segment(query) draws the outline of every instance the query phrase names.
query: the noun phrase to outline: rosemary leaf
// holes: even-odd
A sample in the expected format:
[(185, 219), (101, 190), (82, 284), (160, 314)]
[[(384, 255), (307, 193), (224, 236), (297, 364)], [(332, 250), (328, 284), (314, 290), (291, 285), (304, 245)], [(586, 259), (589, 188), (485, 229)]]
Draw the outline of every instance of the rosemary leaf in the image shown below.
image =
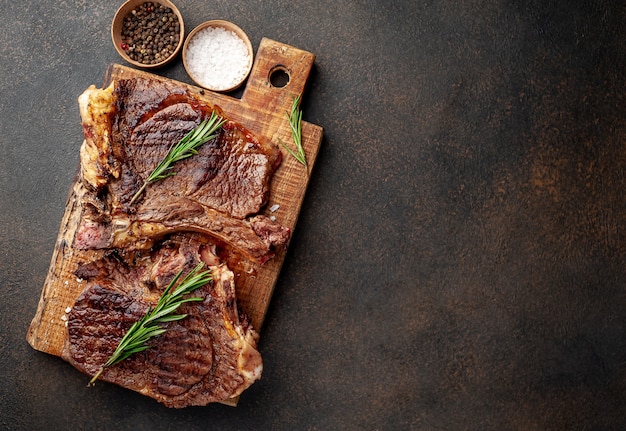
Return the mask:
[(144, 316), (133, 324), (120, 341), (114, 352), (100, 368), (88, 384), (92, 386), (105, 369), (122, 361), (134, 354), (145, 350), (151, 347), (146, 343), (151, 339), (168, 331), (158, 324), (165, 323), (183, 319), (188, 315), (184, 314), (172, 314), (184, 303), (195, 301), (203, 301), (205, 298), (197, 297), (182, 298), (186, 295), (208, 283), (213, 278), (208, 270), (201, 271), (205, 263), (201, 262), (187, 274), (174, 290), (173, 287), (181, 276), (182, 270), (177, 274), (164, 291), (154, 308), (150, 307)]
[(150, 183), (175, 175), (175, 173), (172, 169), (175, 162), (182, 160), (197, 154), (197, 149), (202, 145), (215, 137), (217, 131), (226, 121), (213, 111), (209, 119), (205, 120), (187, 134), (176, 144), (170, 147), (167, 154), (159, 163), (132, 198), (130, 204), (136, 200)]
[(302, 143), (302, 112), (299, 107), (301, 97), (299, 94), (293, 101), (290, 112), (287, 112), (291, 133), (295, 146), (295, 150), (286, 145), (282, 140), (279, 140), (283, 147), (300, 163), (308, 170), (308, 164), (307, 166), (306, 155)]

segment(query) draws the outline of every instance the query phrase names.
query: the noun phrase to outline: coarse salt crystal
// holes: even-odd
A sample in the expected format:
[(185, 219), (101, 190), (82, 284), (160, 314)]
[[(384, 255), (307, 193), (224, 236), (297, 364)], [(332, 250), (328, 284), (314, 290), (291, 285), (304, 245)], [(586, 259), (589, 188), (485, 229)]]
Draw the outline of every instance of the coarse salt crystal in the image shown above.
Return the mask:
[(271, 212), (274, 212), (278, 210), (280, 207), (280, 205), (279, 204), (275, 204), (273, 205), (269, 208), (270, 213)]
[(65, 310), (66, 315), (67, 314), (70, 313), (71, 309), (72, 308), (68, 306)]
[(245, 42), (232, 31), (219, 27), (208, 27), (198, 31), (189, 41), (185, 54), (189, 74), (201, 85), (217, 91), (227, 90), (239, 84), (247, 75), (250, 62), (250, 55)]
[(61, 318), (62, 321), (67, 321), (67, 317), (66, 315), (62, 315)]
[(276, 216), (273, 215), (268, 218), (272, 221), (276, 221)]

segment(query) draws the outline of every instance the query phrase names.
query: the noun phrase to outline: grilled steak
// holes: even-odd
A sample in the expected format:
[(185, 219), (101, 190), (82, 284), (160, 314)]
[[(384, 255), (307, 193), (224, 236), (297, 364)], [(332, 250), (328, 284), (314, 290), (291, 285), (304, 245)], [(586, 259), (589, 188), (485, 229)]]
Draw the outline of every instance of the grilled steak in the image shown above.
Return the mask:
[(272, 250), (287, 243), (290, 233), (287, 228), (258, 214), (267, 202), (271, 177), (280, 160), (280, 151), (275, 147), (261, 142), (240, 124), (228, 120), (214, 139), (201, 146), (197, 155), (174, 164), (175, 175), (149, 185), (139, 199), (131, 204), (131, 199), (157, 164), (167, 153), (169, 148), (218, 108), (209, 106), (193, 97), (182, 87), (165, 82), (137, 78), (118, 81), (102, 91), (91, 87), (78, 99), (85, 138), (81, 151), (81, 179), (87, 190), (84, 197), (84, 213), (73, 245), (80, 249), (125, 248), (147, 248), (164, 235), (179, 231), (196, 231), (217, 237), (233, 246), (254, 261), (263, 262), (272, 256)]
[(249, 325), (246, 316), (239, 313), (236, 303), (233, 274), (219, 259), (215, 244), (196, 234), (180, 234), (164, 241), (148, 255), (112, 251), (101, 259), (81, 265), (76, 271), (76, 275), (87, 280), (86, 286), (68, 314), (67, 337), (61, 357), (83, 372), (93, 376), (113, 352), (130, 326), (144, 315), (150, 305), (156, 303), (163, 290), (179, 270), (187, 272), (200, 261), (208, 263), (214, 279), (210, 284), (194, 291), (191, 295), (203, 297), (205, 301), (186, 303), (178, 310), (188, 315), (184, 319), (166, 324), (167, 331), (149, 341), (152, 347), (104, 370), (101, 379), (118, 384), (151, 397), (168, 406), (177, 408), (226, 400), (238, 395), (261, 376), (262, 360), (256, 348), (258, 335)]
[(239, 270), (243, 262), (262, 263), (273, 256), (275, 249), (286, 244), (290, 236), (289, 229), (260, 214), (268, 199), (271, 178), (281, 159), (279, 148), (260, 141), (242, 125), (227, 119), (214, 138), (200, 147), (196, 155), (173, 164), (174, 175), (150, 184), (136, 201), (131, 200), (155, 167), (178, 141), (215, 111), (223, 117), (223, 112), (191, 95), (184, 86), (162, 81), (136, 78), (116, 81), (105, 89), (88, 88), (78, 99), (85, 140), (80, 148), (81, 180), (75, 191), (79, 201), (80, 215), (72, 245), (77, 250), (102, 249), (101, 258), (80, 263), (74, 274), (87, 282), (67, 315), (67, 333), (61, 357), (83, 372), (94, 376), (112, 354), (128, 329), (158, 301), (164, 289), (179, 271), (187, 272), (203, 261), (211, 270), (213, 281), (191, 293), (205, 300), (183, 304), (178, 311), (187, 315), (184, 319), (163, 324), (167, 331), (149, 341), (150, 347), (104, 370), (100, 378), (147, 395), (170, 407), (176, 408), (232, 399), (261, 377), (262, 362), (257, 346), (258, 336), (237, 306), (234, 274), (229, 267)]

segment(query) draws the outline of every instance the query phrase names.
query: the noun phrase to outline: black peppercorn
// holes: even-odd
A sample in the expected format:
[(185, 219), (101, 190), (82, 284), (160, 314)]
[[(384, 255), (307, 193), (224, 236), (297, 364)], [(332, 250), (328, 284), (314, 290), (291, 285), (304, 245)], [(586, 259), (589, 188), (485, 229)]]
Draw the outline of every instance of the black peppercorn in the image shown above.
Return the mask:
[(145, 64), (153, 64), (163, 61), (171, 56), (180, 38), (180, 24), (177, 17), (170, 8), (166, 8), (155, 2), (144, 2), (128, 14), (124, 19), (121, 32), (122, 38), (121, 47), (132, 60)]

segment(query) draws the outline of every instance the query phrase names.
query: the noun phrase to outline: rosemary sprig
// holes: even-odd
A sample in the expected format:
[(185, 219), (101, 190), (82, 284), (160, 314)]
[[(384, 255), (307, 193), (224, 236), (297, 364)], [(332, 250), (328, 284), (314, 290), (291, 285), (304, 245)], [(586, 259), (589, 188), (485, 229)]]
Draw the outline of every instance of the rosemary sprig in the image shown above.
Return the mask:
[(144, 182), (142, 186), (131, 199), (130, 204), (132, 204), (146, 188), (148, 184), (177, 174), (172, 169), (172, 165), (176, 162), (188, 158), (198, 153), (197, 149), (202, 145), (215, 137), (215, 132), (226, 122), (223, 118), (219, 116), (213, 111), (209, 119), (205, 120), (187, 134), (176, 144), (171, 146), (166, 155)]
[(292, 136), (295, 146), (295, 150), (289, 147), (281, 140), (280, 141), (284, 148), (300, 163), (306, 168), (308, 169), (305, 152), (302, 143), (302, 112), (299, 107), (301, 95), (298, 95), (293, 101), (290, 112), (286, 112), (288, 117)]
[(90, 381), (88, 385), (92, 386), (105, 369), (120, 362), (134, 354), (145, 350), (149, 348), (147, 341), (167, 331), (160, 324), (184, 319), (187, 314), (173, 314), (182, 304), (194, 301), (201, 301), (205, 298), (197, 297), (184, 298), (184, 296), (208, 283), (213, 278), (208, 270), (200, 271), (204, 265), (202, 262), (192, 269), (174, 290), (171, 289), (183, 273), (181, 269), (164, 291), (155, 307), (150, 306), (147, 312), (140, 320), (135, 322), (120, 341), (115, 351), (100, 368)]

